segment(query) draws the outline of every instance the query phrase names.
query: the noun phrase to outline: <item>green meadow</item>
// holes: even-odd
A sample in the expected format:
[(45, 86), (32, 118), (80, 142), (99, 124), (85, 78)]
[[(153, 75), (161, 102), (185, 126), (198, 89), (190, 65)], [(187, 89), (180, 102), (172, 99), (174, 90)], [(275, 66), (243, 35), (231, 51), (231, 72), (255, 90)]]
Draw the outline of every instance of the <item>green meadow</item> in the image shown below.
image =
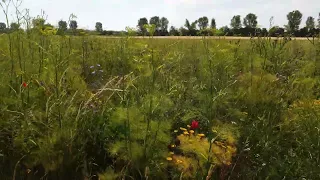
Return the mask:
[(0, 35), (0, 179), (232, 179), (320, 179), (320, 40), (316, 38), (305, 41), (284, 39), (256, 38), (246, 40), (228, 39), (210, 39), (204, 36), (200, 39), (153, 38), (152, 36), (143, 39), (135, 38), (129, 33), (118, 38), (91, 36), (57, 36), (49, 30), (41, 33), (18, 31)]

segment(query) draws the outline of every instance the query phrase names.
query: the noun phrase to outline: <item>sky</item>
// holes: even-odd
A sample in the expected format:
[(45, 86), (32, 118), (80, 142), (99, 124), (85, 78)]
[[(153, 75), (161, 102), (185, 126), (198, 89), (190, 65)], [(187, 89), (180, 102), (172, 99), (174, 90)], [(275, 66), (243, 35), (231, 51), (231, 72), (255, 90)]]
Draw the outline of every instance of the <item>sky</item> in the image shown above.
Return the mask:
[[(139, 18), (146, 17), (149, 19), (153, 16), (167, 17), (169, 21), (169, 26), (179, 27), (183, 26), (186, 18), (192, 21), (206, 15), (209, 19), (216, 18), (217, 27), (221, 27), (227, 25), (229, 26), (231, 18), (235, 15), (241, 15), (242, 19), (247, 13), (255, 13), (258, 17), (258, 25), (261, 27), (269, 28), (269, 21), (270, 17), (274, 16), (274, 25), (284, 26), (287, 22), (286, 16), (290, 11), (299, 10), (303, 13), (302, 25), (303, 27), (308, 16), (313, 16), (316, 20), (320, 11), (320, 0), (24, 0), (20, 8), (22, 9), (26, 8), (29, 9), (31, 16), (36, 17), (43, 10), (47, 16), (47, 22), (57, 26), (59, 19), (68, 20), (71, 13), (77, 15), (78, 28), (90, 29), (94, 29), (96, 22), (102, 22), (104, 30), (124, 30), (127, 26), (132, 27), (136, 27)], [(3, 14), (0, 14), (0, 21), (5, 21)], [(13, 9), (10, 13), (10, 19), (13, 19)]]

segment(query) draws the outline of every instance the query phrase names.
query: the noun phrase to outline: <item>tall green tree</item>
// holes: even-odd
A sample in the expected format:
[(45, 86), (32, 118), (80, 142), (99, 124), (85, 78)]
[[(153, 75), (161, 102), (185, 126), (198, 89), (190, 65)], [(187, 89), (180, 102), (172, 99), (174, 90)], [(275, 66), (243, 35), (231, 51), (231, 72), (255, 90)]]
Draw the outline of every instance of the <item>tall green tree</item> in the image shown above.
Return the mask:
[(231, 19), (231, 23), (230, 26), (234, 29), (240, 29), (242, 26), (241, 20), (241, 16), (240, 15), (236, 15)]
[(214, 18), (212, 18), (211, 21), (211, 25), (209, 26), (213, 29), (216, 29), (216, 22)]
[(162, 34), (165, 35), (166, 35), (168, 31), (168, 27), (169, 21), (166, 17), (162, 17), (160, 20), (160, 29)]
[(74, 30), (73, 31), (77, 29), (78, 27), (77, 21), (73, 20), (71, 20), (69, 24), (70, 29)]
[(145, 26), (146, 25), (148, 25), (148, 21), (147, 18), (143, 17), (144, 18), (140, 18), (138, 21), (138, 25), (137, 26), (141, 34), (142, 33), (144, 36), (147, 32), (147, 30)]
[(200, 17), (198, 20), (198, 25), (200, 29), (201, 30), (206, 29), (208, 26), (209, 21), (207, 17), (205, 15), (204, 17)]
[(159, 16), (153, 16), (155, 17), (151, 17), (149, 23), (150, 24), (154, 24), (156, 29), (156, 30), (160, 30), (161, 28), (161, 24)]
[(247, 14), (243, 21), (244, 26), (248, 28), (256, 28), (257, 26), (257, 22), (258, 24), (257, 20), (257, 16), (255, 14), (251, 13), (250, 13), (248, 14)]
[(306, 21), (306, 27), (308, 30), (308, 31), (314, 28), (315, 28), (315, 19), (313, 17), (309, 16)]
[(95, 28), (97, 32), (101, 33), (103, 30), (103, 26), (101, 22), (96, 22)]
[(299, 26), (301, 23), (302, 18), (302, 14), (299, 10), (295, 10), (293, 11), (288, 13), (287, 17), (288, 21), (288, 24), (285, 26), (286, 28), (289, 32), (293, 32), (299, 30)]

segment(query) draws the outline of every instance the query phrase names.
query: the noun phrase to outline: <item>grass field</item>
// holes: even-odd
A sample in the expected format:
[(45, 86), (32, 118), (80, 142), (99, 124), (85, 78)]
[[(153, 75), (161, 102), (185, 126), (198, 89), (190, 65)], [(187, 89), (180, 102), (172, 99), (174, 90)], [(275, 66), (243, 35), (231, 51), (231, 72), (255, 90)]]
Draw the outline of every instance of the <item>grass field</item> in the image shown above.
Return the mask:
[[(207, 36), (206, 39), (224, 40), (245, 40), (258, 39), (258, 37), (249, 37), (231, 36)], [(204, 38), (201, 36), (155, 36), (152, 38), (157, 39), (200, 39), (200, 40)], [(313, 38), (312, 37), (308, 38), (304, 37), (291, 37), (292, 40), (313, 40)], [(276, 40), (283, 39), (283, 37), (260, 37), (263, 38), (267, 39)], [(144, 39), (148, 39), (150, 37), (148, 36), (134, 36), (130, 38)], [(112, 36), (107, 36), (105, 37), (102, 38), (120, 38), (122, 37)]]
[(307, 41), (260, 38), (250, 40), (236, 39), (218, 40), (205, 37), (188, 39), (180, 38), (134, 38), (129, 36), (118, 38), (104, 38), (92, 36), (74, 37), (32, 33), (17, 32), (0, 36), (0, 179), (176, 179), (320, 179), (320, 90), (320, 39)]

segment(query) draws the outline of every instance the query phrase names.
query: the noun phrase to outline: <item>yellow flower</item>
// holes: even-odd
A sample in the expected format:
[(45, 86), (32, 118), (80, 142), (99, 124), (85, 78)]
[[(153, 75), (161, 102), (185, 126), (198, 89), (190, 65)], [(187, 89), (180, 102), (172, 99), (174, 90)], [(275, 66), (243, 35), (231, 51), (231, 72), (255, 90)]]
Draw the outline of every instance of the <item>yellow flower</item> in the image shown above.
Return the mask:
[(186, 131), (185, 130), (183, 134), (185, 135), (189, 135), (190, 134)]
[(176, 147), (176, 145), (171, 145), (172, 148)]
[(174, 152), (170, 152), (169, 154), (174, 155)]
[(177, 161), (178, 164), (183, 162), (184, 161), (178, 160)]
[(197, 136), (201, 137), (205, 137), (205, 134), (198, 134)]
[(213, 133), (217, 133), (217, 130), (213, 129), (215, 130), (212, 130)]
[(166, 160), (171, 161), (172, 161), (172, 158), (171, 157), (167, 157)]
[(194, 130), (192, 130), (188, 131), (192, 134), (194, 133)]
[(226, 148), (226, 147), (222, 142), (216, 141), (215, 142), (216, 144), (221, 147)]
[(186, 130), (188, 129), (180, 127), (180, 130), (184, 131), (188, 131)]
[(192, 126), (188, 125), (186, 126), (189, 128)]

